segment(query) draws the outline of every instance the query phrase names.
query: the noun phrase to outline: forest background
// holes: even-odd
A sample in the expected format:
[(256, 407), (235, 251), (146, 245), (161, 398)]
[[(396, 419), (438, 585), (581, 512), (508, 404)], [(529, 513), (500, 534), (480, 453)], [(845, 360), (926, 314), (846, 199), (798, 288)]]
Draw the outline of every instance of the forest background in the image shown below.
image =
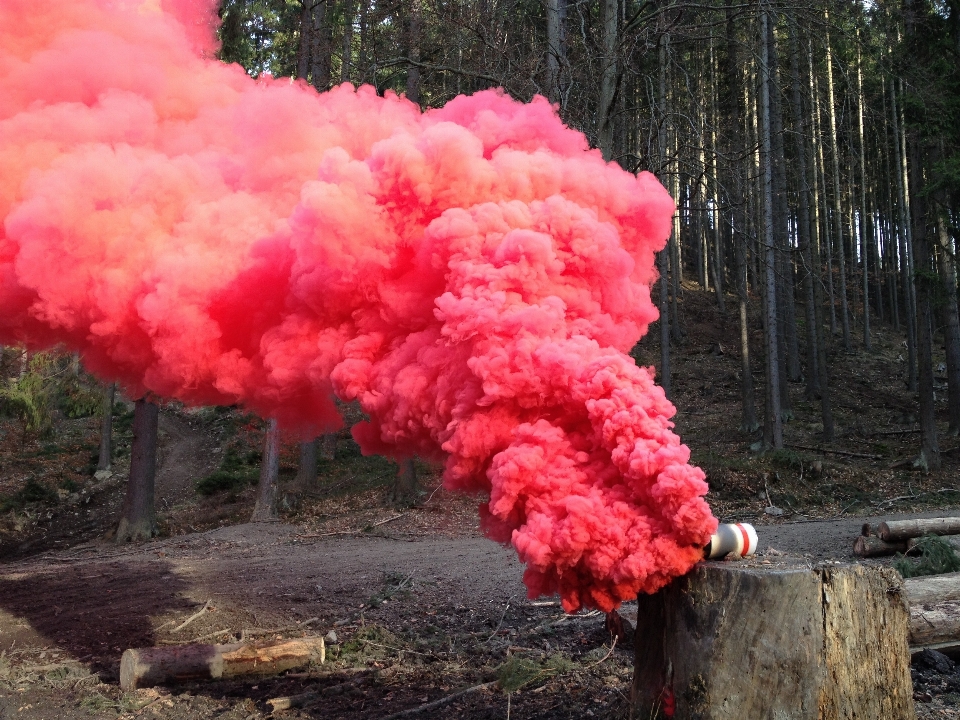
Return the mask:
[[(250, 75), (297, 78), (323, 91), (343, 81), (401, 94), (427, 110), (462, 94), (497, 86), (521, 101), (545, 94), (568, 125), (582, 131), (606, 158), (633, 172), (649, 169), (665, 184), (678, 205), (669, 244), (658, 256), (658, 328), (633, 351), (638, 361), (658, 366), (658, 381), (680, 410), (679, 429), (710, 476), (715, 493), (753, 461), (742, 450), (767, 454), (744, 473), (743, 496), (763, 495), (768, 507), (779, 509), (768, 494), (778, 463), (795, 474), (825, 478), (822, 459), (868, 460), (865, 476), (837, 495), (826, 480), (806, 495), (795, 488), (788, 495), (798, 507), (859, 500), (870, 483), (917, 492), (901, 472), (877, 475), (876, 469), (936, 472), (953, 449), (940, 445), (960, 432), (960, 343), (955, 252), (960, 221), (960, 2), (953, 0), (888, 2), (687, 2), (478, 0), (468, 2), (432, 0), (225, 0), (220, 7), (221, 60), (240, 63)], [(102, 442), (96, 464), (77, 468), (77, 482), (110, 468), (116, 449), (110, 442), (115, 389), (81, 376), (79, 357), (30, 354), (12, 347), (4, 350), (3, 412), (18, 419), (21, 431), (6, 438), (10, 458), (50, 433), (57, 417), (100, 414)], [(300, 489), (315, 483), (317, 463), (336, 457), (336, 437), (302, 445), (298, 457), (283, 456), (275, 426), (255, 426), (254, 449), (236, 447), (197, 488), (208, 495), (263, 477), (254, 516), (273, 517), (283, 498), (276, 481), (280, 467), (298, 474)], [(157, 533), (152, 491), (158, 421), (150, 397), (136, 403), (144, 416), (121, 412), (122, 430), (140, 423), (154, 450), (133, 457), (120, 540)], [(55, 497), (31, 472), (11, 473), (24, 483), (6, 489), (5, 510)], [(391, 500), (417, 502), (416, 469), (410, 460), (392, 483)], [(696, 412), (735, 388), (740, 402), (717, 411), (719, 424), (695, 421)], [(864, 427), (876, 409), (894, 430)], [(60, 475), (60, 492), (72, 493), (74, 480)], [(850, 443), (868, 444), (870, 452), (850, 452)]]

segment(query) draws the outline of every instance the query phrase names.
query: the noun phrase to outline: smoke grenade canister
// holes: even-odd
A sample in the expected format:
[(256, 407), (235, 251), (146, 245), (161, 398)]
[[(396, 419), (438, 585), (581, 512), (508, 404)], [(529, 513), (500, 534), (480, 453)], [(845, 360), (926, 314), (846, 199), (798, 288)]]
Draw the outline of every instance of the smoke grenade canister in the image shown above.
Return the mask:
[(752, 525), (743, 523), (735, 524), (720, 524), (705, 548), (704, 553), (705, 558), (710, 559), (721, 558), (731, 553), (735, 553), (743, 557), (755, 554), (758, 543), (757, 533)]

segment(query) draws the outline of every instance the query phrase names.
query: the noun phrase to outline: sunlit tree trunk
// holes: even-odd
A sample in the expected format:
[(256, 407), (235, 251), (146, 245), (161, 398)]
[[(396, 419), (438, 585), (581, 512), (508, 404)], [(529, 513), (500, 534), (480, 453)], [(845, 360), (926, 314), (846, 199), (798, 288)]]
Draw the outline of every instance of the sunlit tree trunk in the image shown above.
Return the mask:
[[(849, 311), (846, 282), (846, 255), (843, 237), (843, 215), (841, 205), (841, 193), (839, 147), (836, 125), (836, 100), (833, 75), (833, 55), (831, 47), (829, 29), (825, 35), (827, 47), (826, 68), (827, 67), (829, 132), (833, 178), (833, 214), (832, 223), (837, 254), (841, 307), (841, 320), (844, 348), (846, 352), (852, 352)], [(826, 17), (828, 24), (830, 18)]]
[(280, 436), (279, 429), (276, 419), (270, 419), (265, 436), (255, 507), (251, 517), (251, 522), (267, 522), (277, 519), (278, 515), (279, 454), (280, 448)]
[(917, 317), (916, 296), (913, 281), (913, 249), (910, 195), (905, 136), (902, 126), (903, 117), (898, 105), (895, 84), (891, 79), (891, 108), (893, 132), (897, 143), (897, 154), (899, 170), (896, 174), (899, 194), (901, 263), (905, 301), (905, 309), (908, 358), (907, 386), (909, 391), (916, 392), (918, 387), (917, 361)]

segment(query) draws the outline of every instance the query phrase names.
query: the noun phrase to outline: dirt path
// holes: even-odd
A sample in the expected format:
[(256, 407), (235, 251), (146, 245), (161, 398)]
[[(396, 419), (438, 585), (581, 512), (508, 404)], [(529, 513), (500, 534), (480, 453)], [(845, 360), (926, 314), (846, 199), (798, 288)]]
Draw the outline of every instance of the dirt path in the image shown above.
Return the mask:
[(195, 496), (194, 488), (196, 481), (213, 472), (219, 466), (219, 445), (215, 438), (187, 415), (161, 410), (159, 420), (160, 443), (158, 453), (158, 467), (156, 479), (156, 500), (158, 508), (169, 508)]

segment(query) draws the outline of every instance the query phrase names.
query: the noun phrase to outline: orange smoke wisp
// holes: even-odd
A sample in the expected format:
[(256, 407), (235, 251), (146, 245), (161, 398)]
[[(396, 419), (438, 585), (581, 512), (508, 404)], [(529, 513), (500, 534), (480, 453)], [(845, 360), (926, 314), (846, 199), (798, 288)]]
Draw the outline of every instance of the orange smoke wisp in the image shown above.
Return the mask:
[(629, 175), (588, 148), (584, 135), (565, 127), (542, 97), (524, 105), (491, 90), (424, 112), (403, 98), (345, 85), (319, 95), (302, 83), (248, 77), (240, 68), (213, 61), (214, 4), (186, 1), (60, 0), (48, 3), (3, 0), (0, 14), (0, 341), (43, 346), (62, 343), (81, 352), (89, 369), (129, 387), (194, 404), (243, 404), (306, 438), (340, 424), (331, 396), (358, 400), (371, 419), (353, 430), (364, 451), (442, 459), (449, 488), (490, 493), (480, 515), (488, 536), (517, 547), (531, 595), (559, 592), (568, 611), (586, 605), (608, 610), (641, 592), (652, 592), (692, 567), (717, 524), (703, 498), (708, 486), (671, 427), (674, 410), (647, 370), (625, 355), (658, 316), (649, 295), (655, 256), (669, 234), (674, 203), (651, 175)]

